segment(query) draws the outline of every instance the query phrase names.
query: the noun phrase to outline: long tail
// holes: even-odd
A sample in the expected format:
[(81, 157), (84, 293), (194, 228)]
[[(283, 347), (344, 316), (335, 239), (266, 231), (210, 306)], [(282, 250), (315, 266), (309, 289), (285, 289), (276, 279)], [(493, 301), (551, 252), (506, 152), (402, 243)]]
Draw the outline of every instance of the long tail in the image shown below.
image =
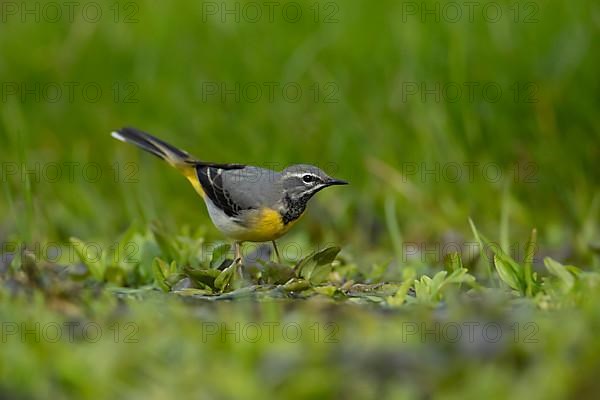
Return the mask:
[(111, 136), (118, 140), (132, 144), (164, 160), (172, 166), (179, 170), (189, 181), (200, 195), (204, 197), (204, 191), (201, 183), (196, 172), (199, 167), (212, 167), (224, 169), (240, 169), (246, 167), (241, 164), (225, 164), (211, 163), (200, 161), (192, 157), (185, 151), (179, 149), (149, 134), (132, 127), (126, 127), (111, 133)]
[(111, 133), (111, 137), (124, 142), (133, 144), (146, 151), (164, 160), (172, 166), (186, 174), (190, 168), (202, 163), (192, 157), (185, 151), (179, 149), (149, 134), (132, 127), (126, 127)]

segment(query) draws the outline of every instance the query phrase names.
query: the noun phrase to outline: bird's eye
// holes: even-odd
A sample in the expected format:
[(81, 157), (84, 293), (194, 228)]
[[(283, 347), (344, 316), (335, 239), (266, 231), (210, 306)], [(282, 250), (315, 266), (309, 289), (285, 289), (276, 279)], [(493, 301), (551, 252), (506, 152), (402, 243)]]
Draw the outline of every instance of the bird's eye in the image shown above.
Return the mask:
[(307, 174), (302, 177), (303, 182), (308, 183), (314, 182), (315, 181), (315, 177), (313, 175)]

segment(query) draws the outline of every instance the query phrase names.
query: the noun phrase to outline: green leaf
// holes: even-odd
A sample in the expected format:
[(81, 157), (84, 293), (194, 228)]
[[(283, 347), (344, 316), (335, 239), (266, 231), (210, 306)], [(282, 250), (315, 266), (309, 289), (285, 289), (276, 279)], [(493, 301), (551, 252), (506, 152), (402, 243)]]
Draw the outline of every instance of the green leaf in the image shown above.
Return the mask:
[(415, 280), (414, 284), (416, 296), (416, 299), (420, 302), (427, 304), (433, 304), (441, 300), (444, 290), (450, 285), (455, 284), (470, 283), (475, 281), (475, 278), (469, 274), (467, 269), (463, 268), (455, 271), (447, 277), (447, 271), (441, 271), (435, 274), (433, 278), (426, 276), (422, 276), (419, 280)]
[(217, 277), (221, 274), (221, 271), (214, 269), (200, 269), (192, 268), (186, 265), (183, 269), (184, 273), (194, 281), (201, 284), (208, 285), (210, 287), (215, 287), (215, 281)]
[(314, 287), (315, 292), (329, 297), (333, 297), (339, 292), (338, 288), (332, 285), (327, 285), (325, 286), (320, 286)]
[(569, 272), (568, 267), (565, 266), (549, 257), (544, 258), (544, 264), (550, 273), (554, 275), (559, 278), (562, 283), (567, 291), (573, 288), (575, 281), (575, 277)]
[(231, 265), (224, 269), (218, 276), (214, 282), (214, 287), (221, 291), (221, 292), (225, 290), (232, 281), (237, 267), (239, 267), (237, 263), (232, 262)]
[(438, 271), (440, 272), (436, 273), (431, 281), (431, 287), (432, 293), (437, 293), (441, 287), (447, 274), (447, 271)]
[(536, 248), (537, 244), (537, 231), (534, 227), (531, 232), (529, 240), (527, 244), (526, 249), (525, 255), (523, 263), (523, 270), (525, 285), (525, 293), (528, 297), (532, 297), (534, 293), (536, 286), (534, 277), (532, 271), (532, 267)]
[(335, 246), (325, 249), (315, 254), (311, 254), (298, 262), (294, 268), (296, 272), (297, 277), (305, 279), (311, 283), (317, 285), (325, 281), (332, 270), (332, 264), (342, 248)]
[[(512, 271), (511, 275), (518, 280), (519, 291), (523, 291), (524, 285), (524, 275), (523, 268), (507, 254), (502, 249), (500, 246), (492, 242), (478, 232), (474, 224), (470, 218), (469, 221), (470, 225), (476, 239), (480, 246), (481, 252), (485, 257), (485, 249), (486, 247), (490, 249), (493, 255), (493, 263), (500, 276), (496, 259), (499, 259), (502, 264), (501, 266), (504, 273), (508, 270)], [(507, 283), (501, 275), (500, 277), (503, 281)], [(489, 262), (485, 264), (489, 267)], [(507, 276), (505, 273), (505, 279)]]
[(325, 249), (317, 253), (312, 258), (316, 261), (317, 265), (322, 265), (331, 264), (335, 259), (341, 250), (341, 248), (337, 246), (333, 246)]
[(427, 276), (423, 276), (419, 279), (415, 280), (414, 286), (416, 299), (422, 302), (428, 303), (432, 301), (431, 288), (431, 279)]
[(303, 291), (310, 288), (311, 287), (310, 283), (306, 280), (297, 278), (292, 278), (291, 280), (286, 283), (283, 287), (284, 290), (290, 292), (294, 292)]
[(298, 261), (294, 267), (297, 276), (301, 276), (309, 272), (305, 272), (305, 270), (310, 269), (309, 273), (310, 272), (312, 272), (312, 270), (316, 264), (313, 257), (315, 253), (310, 253), (309, 255), (302, 259)]
[(177, 263), (177, 262), (173, 260), (169, 265), (169, 273), (172, 274), (178, 272)]
[(485, 259), (485, 254), (484, 249), (485, 251), (484, 243), (481, 238), (478, 231), (470, 217), (468, 220), (473, 234), (480, 247), (480, 254), (483, 256), (486, 269), (487, 276), (491, 281), (492, 275), (492, 273), (490, 267), (489, 262), (490, 261)]
[(444, 261), (445, 266), (447, 271), (451, 272), (462, 269), (463, 265), (461, 257), (459, 253), (457, 252), (451, 252), (445, 256)]
[(445, 280), (443, 284), (444, 285), (450, 284), (454, 284), (471, 283), (475, 281), (475, 277), (468, 273), (468, 271), (465, 267), (460, 269), (456, 270), (449, 275)]
[(513, 269), (509, 263), (508, 263), (502, 258), (495, 254), (494, 257), (494, 265), (502, 281), (510, 287), (515, 290), (521, 292), (523, 288), (522, 287), (518, 277)]
[(172, 290), (173, 287), (180, 281), (186, 277), (184, 274), (180, 273), (171, 273), (171, 274), (167, 276), (165, 280), (165, 284)]
[(166, 277), (165, 273), (169, 274), (168, 273), (168, 266), (164, 261), (157, 257), (153, 261), (152, 265), (153, 273), (155, 281), (159, 288), (165, 292), (167, 292), (170, 290), (170, 286), (166, 282)]
[(332, 264), (327, 264), (329, 265), (324, 265), (316, 266), (313, 270), (310, 276), (310, 283), (313, 285), (318, 285), (326, 281), (333, 269)]
[(226, 260), (229, 253), (231, 249), (231, 245), (226, 243), (215, 247), (211, 255), (210, 268), (216, 269)]

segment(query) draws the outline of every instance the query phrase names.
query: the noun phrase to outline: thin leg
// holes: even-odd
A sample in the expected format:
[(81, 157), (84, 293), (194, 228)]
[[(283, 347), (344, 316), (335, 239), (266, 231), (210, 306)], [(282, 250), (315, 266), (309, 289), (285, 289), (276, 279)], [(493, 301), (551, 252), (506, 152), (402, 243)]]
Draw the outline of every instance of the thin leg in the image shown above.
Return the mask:
[(236, 242), (238, 241), (234, 242), (234, 262), (236, 263), (241, 262), (242, 255), (241, 254), (241, 242)]
[(240, 279), (244, 278), (243, 277), (242, 270), (242, 259), (241, 246), (241, 242), (234, 242), (234, 250), (235, 254), (234, 259), (235, 257), (233, 264), (237, 264), (236, 269), (237, 274)]
[(275, 253), (279, 264), (281, 264), (282, 263), (280, 255), (275, 241), (273, 240), (272, 242)]

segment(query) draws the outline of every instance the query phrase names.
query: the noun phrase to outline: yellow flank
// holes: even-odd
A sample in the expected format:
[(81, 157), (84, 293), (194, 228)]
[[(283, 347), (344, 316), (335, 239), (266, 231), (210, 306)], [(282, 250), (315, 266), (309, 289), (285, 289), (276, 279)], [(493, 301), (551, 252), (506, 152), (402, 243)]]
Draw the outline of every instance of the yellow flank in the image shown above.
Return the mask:
[(290, 228), (294, 225), (299, 218), (286, 224), (284, 224), (280, 213), (276, 210), (268, 208), (264, 208), (251, 216), (250, 216), (247, 223), (248, 229), (245, 233), (236, 239), (244, 241), (261, 242), (275, 240), (288, 232)]
[(195, 168), (190, 166), (185, 166), (187, 167), (180, 167), (178, 168), (183, 175), (187, 178), (194, 188), (198, 194), (204, 198), (205, 194), (205, 193), (198, 179)]

